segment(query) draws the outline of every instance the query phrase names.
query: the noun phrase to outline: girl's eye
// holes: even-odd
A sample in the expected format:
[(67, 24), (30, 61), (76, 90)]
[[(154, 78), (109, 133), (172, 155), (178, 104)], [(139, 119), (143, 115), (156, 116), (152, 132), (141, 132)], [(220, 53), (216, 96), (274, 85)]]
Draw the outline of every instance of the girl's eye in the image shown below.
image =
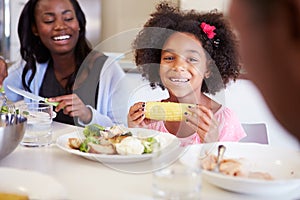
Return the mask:
[(174, 57), (170, 56), (164, 56), (163, 59), (165, 61), (170, 61), (174, 60)]
[(187, 61), (193, 63), (194, 63), (199, 61), (199, 59), (192, 57), (188, 58), (187, 57)]

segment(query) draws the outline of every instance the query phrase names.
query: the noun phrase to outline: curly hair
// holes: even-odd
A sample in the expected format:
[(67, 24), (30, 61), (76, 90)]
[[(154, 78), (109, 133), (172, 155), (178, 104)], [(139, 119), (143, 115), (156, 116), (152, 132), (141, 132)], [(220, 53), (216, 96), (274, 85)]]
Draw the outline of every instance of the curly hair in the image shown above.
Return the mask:
[[(150, 84), (154, 89), (157, 85), (164, 89), (164, 88), (159, 75), (159, 65), (161, 57), (162, 48), (165, 42), (173, 33), (177, 32), (192, 33), (201, 43), (206, 52), (208, 70), (212, 71), (210, 77), (205, 79), (202, 85), (201, 92), (214, 94), (224, 88), (231, 79), (236, 80), (240, 72), (240, 68), (239, 55), (237, 49), (237, 40), (228, 22), (223, 15), (223, 14), (216, 11), (201, 13), (194, 10), (182, 11), (177, 7), (173, 6), (165, 0), (156, 6), (156, 11), (151, 14), (151, 18), (146, 22), (143, 29), (139, 32), (132, 45), (134, 50), (134, 54), (135, 62), (141, 71), (143, 77), (144, 77), (150, 81)], [(203, 22), (216, 27), (215, 31), (216, 35), (213, 39), (209, 39), (200, 27), (201, 22)]]
[[(29, 0), (25, 5), (22, 11), (19, 19), (18, 28), (18, 34), (20, 42), (20, 48), (21, 56), (26, 62), (22, 75), (22, 82), (23, 86), (26, 90), (30, 91), (30, 85), (35, 75), (36, 71), (36, 62), (40, 63), (44, 63), (51, 60), (52, 58), (49, 51), (41, 41), (39, 37), (34, 35), (31, 28), (36, 22), (35, 21), (34, 11), (39, 0)], [(75, 48), (76, 68), (75, 72), (68, 77), (67, 89), (71, 90), (72, 85), (73, 85), (79, 68), (81, 64), (85, 58), (91, 51), (90, 45), (87, 41), (85, 36), (86, 28), (86, 19), (84, 14), (77, 0), (70, 0), (70, 1), (74, 8), (77, 19), (79, 23), (80, 29), (78, 41)], [(26, 77), (31, 70), (31, 73), (28, 81), (26, 83)]]

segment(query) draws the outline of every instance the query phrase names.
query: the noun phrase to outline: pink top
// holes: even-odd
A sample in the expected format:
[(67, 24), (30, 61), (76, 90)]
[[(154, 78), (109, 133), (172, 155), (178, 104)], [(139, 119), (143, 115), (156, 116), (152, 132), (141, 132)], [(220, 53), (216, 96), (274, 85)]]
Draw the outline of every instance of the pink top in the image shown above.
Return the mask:
[[(214, 115), (215, 118), (219, 124), (220, 129), (219, 136), (219, 141), (238, 141), (244, 137), (246, 136), (246, 134), (234, 112), (230, 109), (226, 107), (222, 106)], [(181, 142), (181, 145), (184, 146), (191, 144), (196, 144), (201, 143), (199, 135), (195, 133), (185, 138), (179, 138)], [(148, 125), (148, 128), (160, 131), (161, 132), (168, 132), (164, 124), (164, 121), (158, 121)]]

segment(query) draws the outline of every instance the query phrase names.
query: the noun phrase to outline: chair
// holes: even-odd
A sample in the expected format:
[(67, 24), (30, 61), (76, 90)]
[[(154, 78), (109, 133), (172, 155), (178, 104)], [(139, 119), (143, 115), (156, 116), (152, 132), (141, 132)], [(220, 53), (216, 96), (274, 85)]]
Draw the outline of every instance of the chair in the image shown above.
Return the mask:
[(267, 128), (265, 123), (242, 123), (242, 127), (243, 127), (247, 135), (246, 137), (240, 140), (240, 142), (251, 142), (263, 144), (267, 144), (269, 143), (268, 138)]

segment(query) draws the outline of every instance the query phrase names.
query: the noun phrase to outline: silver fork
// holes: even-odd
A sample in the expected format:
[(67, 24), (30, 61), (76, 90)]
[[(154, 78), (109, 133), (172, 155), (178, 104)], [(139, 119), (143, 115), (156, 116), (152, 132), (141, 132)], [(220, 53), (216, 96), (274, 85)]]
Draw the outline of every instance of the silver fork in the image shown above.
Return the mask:
[(224, 145), (219, 145), (218, 147), (218, 151), (217, 160), (216, 167), (214, 169), (215, 172), (220, 172), (220, 166), (221, 162), (223, 159), (223, 158), (226, 148)]
[[(8, 113), (15, 113), (16, 111), (16, 109), (14, 103), (7, 98), (5, 91), (3, 87), (1, 87), (0, 90), (2, 96), (1, 99), (2, 101), (1, 112), (5, 112), (6, 111)], [(8, 110), (2, 110), (6, 108)]]

